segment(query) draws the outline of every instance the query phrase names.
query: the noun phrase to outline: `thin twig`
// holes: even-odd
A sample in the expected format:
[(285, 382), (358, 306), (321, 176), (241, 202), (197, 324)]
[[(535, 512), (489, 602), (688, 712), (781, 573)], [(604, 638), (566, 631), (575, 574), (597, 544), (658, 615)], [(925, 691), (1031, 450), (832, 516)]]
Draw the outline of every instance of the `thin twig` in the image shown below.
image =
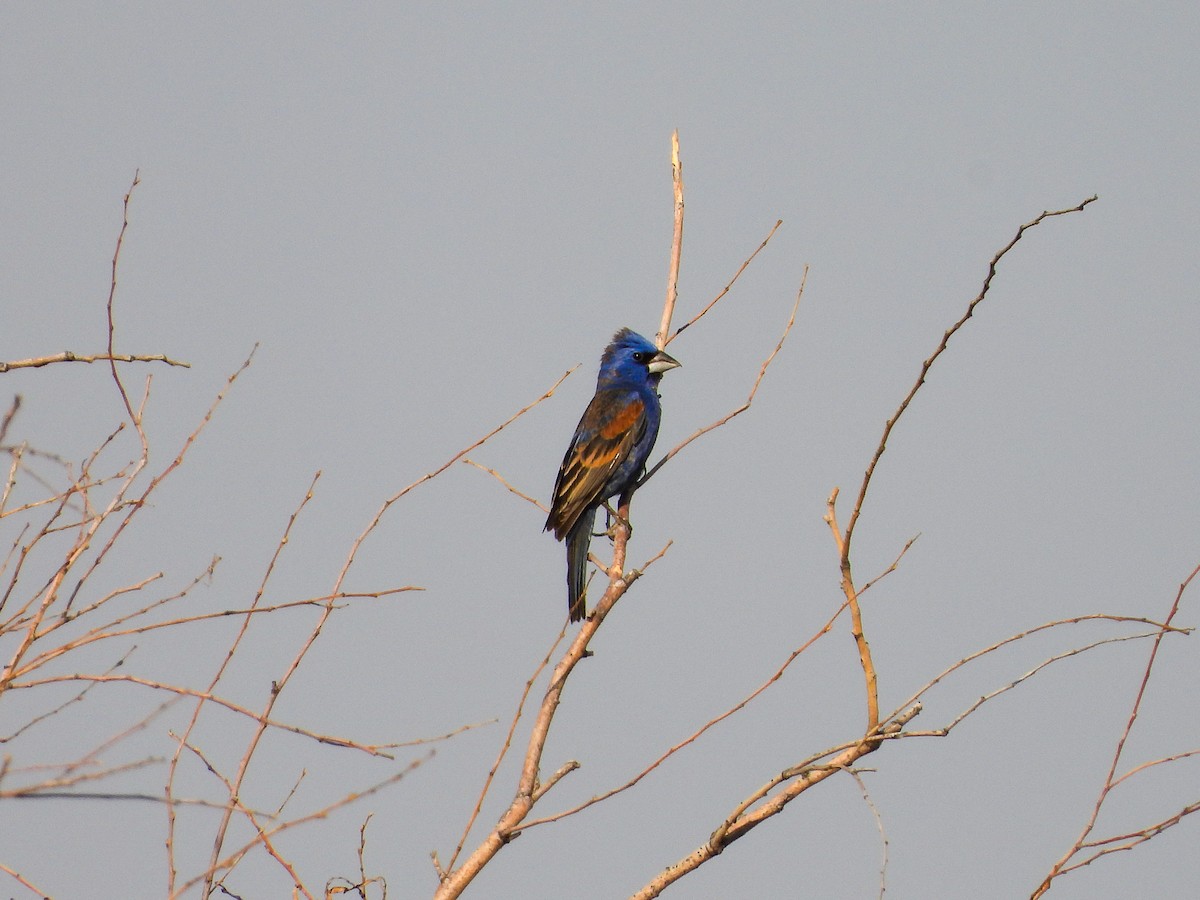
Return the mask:
[(118, 266), (124, 239), (129, 223), (129, 207), (134, 190), (140, 182), (138, 169), (124, 198), (122, 222), (111, 263), (111, 283), (106, 307), (107, 323), (107, 348), (106, 357), (109, 363), (110, 371), (129, 416), (130, 420), (138, 433), (144, 456), (148, 449), (147, 438), (142, 428), (140, 414), (134, 410), (124, 385), (118, 372), (114, 355), (115, 330), (114, 305), (118, 281)]
[(1019, 242), (1026, 232), (1048, 218), (1079, 211), (1098, 198), (1094, 195), (1074, 207), (1055, 211), (1044, 211), (1032, 220), (1020, 226), (1015, 235), (991, 260), (980, 291), (968, 305), (964, 313), (943, 335), (936, 349), (923, 363), (917, 379), (885, 425), (882, 435), (861, 482), (859, 491), (844, 532), (837, 530), (835, 505), (838, 493), (836, 487), (830, 497), (825, 521), (829, 524), (838, 547), (842, 587), (851, 607), (852, 631), (858, 650), (866, 684), (866, 699), (869, 733), (878, 723), (878, 678), (865, 633), (852, 571), (851, 556), (852, 540), (874, 472), (883, 454), (892, 431), (923, 385), (932, 366), (946, 349), (950, 340), (972, 316), (977, 306), (986, 298), (1000, 261)]
[(956, 671), (1006, 646), (1023, 640), (1041, 632), (1066, 626), (1098, 621), (1140, 624), (1181, 634), (1188, 634), (1192, 630), (1157, 622), (1148, 618), (1099, 613), (1093, 613), (1044, 623), (993, 643), (960, 659), (943, 670), (919, 688), (896, 708), (897, 713), (921, 698), (931, 689)]
[(880, 839), (881, 853), (879, 898), (882, 900), (886, 891), (886, 880), (889, 858), (889, 842), (881, 813), (872, 799), (860, 769), (851, 768), (848, 772), (858, 785), (862, 796), (874, 819)]
[(721, 418), (710, 424), (699, 429), (672, 449), (648, 471), (639, 482), (639, 487), (644, 484), (671, 459), (691, 443), (704, 435), (726, 424), (731, 420), (750, 408), (769, 367), (782, 348), (792, 329), (804, 291), (808, 270), (806, 265), (802, 278), (801, 284), (789, 316), (777, 344), (762, 363), (745, 402)]
[[(232, 783), (227, 782), (231, 802), (224, 812), (216, 829), (210, 865), (214, 866), (220, 857), (225, 837), (234, 809), (234, 801), (240, 794), (246, 771), (257, 747), (260, 737), (267, 729), (261, 720), (269, 717), (279, 692), (275, 682), (258, 727), (249, 741)], [(313, 497), (321, 472), (317, 470), (301, 501), (289, 517), (250, 605), (251, 610), (258, 607), (284, 548), (288, 543), (292, 529), (301, 514)], [(232, 662), (253, 620), (253, 616), (246, 615), (211, 680), (205, 694), (212, 694)], [(179, 755), (182, 748), (188, 746), (205, 702), (204, 698), (199, 698), (173, 756), (165, 791), (169, 798), (173, 790)], [(172, 807), (168, 806), (168, 849), (173, 847), (175, 818)], [(211, 894), (211, 884), (206, 882), (205, 896)], [(324, 616), (333, 606), (326, 603)], [(273, 853), (268, 842), (267, 849)]]
[(552, 723), (566, 682), (576, 665), (588, 655), (588, 645), (608, 614), (639, 576), (637, 572), (625, 572), (624, 568), (629, 532), (629, 501), (620, 506), (613, 530), (613, 556), (608, 587), (553, 670), (530, 732), (519, 778), (516, 795), (491, 831), (457, 868), (449, 868), (440, 873), (440, 882), (434, 900), (450, 900), (459, 896), (482, 869), (518, 831), (536, 802), (564, 775), (576, 768), (573, 763), (566, 764), (543, 784), (539, 777), (542, 756)]
[(549, 513), (548, 508), (540, 501), (516, 488), (494, 469), (480, 464), (469, 458), (465, 457), (460, 461), (464, 464), (472, 466), (490, 475), (502, 484), (508, 491), (535, 506), (544, 513)]
[(39, 898), (51, 899), (51, 894), (37, 886), (13, 869), (4, 864), (0, 863), (0, 870), (8, 875)]
[(874, 578), (869, 581), (858, 590), (858, 595), (861, 597), (866, 591), (886, 577), (896, 571), (902, 559), (919, 538), (919, 533), (907, 541), (897, 556), (886, 569)]
[(945, 726), (937, 731), (943, 734), (947, 734), (986, 702), (1017, 687), (1046, 668), (1056, 663), (1090, 651), (1104, 645), (1134, 640), (1140, 640), (1155, 636), (1156, 632), (1148, 632), (1102, 639), (1058, 653), (1042, 661), (1009, 683), (986, 694), (982, 695)]
[[(183, 463), (185, 456), (207, 426), (238, 378), (251, 364), (258, 347), (257, 342), (243, 363), (227, 378), (225, 386), (216, 396), (198, 425), (185, 440), (181, 449), (165, 469), (152, 479), (144, 491), (129, 504), (128, 512), (121, 520), (104, 546), (98, 553), (87, 570), (78, 580), (67, 602), (68, 611), (73, 604), (76, 597), (91, 574), (100, 566), (136, 513), (144, 507), (148, 499), (161, 483)], [(129, 478), (130, 484), (140, 471), (146, 458), (144, 454), (137, 467)], [(124, 499), (123, 491), (113, 502)]]
[[(20, 395), (14, 395), (12, 403), (0, 422), (0, 447), (4, 444), (11, 424), (21, 405), (22, 399)], [(1, 509), (3, 504), (0, 504)]]
[(338, 592), (342, 583), (352, 567), (361, 546), (378, 526), (389, 509), (414, 489), (438, 476), (537, 406), (554, 395), (558, 388), (579, 366), (575, 366), (565, 372), (554, 382), (552, 386), (536, 399), (527, 404), (482, 437), (460, 450), (439, 466), (414, 481), (384, 501), (374, 516), (352, 543), (346, 559), (335, 581), (333, 592)]
[(677, 299), (683, 235), (684, 215), (684, 186), (682, 178), (682, 164), (680, 158), (678, 129), (672, 133), (671, 157), (674, 204), (673, 233), (667, 290), (660, 323), (655, 342), (659, 349), (665, 348)]
[(844, 536), (845, 554), (849, 555), (852, 539), (874, 471), (885, 450), (891, 432), (922, 386), (932, 365), (946, 349), (949, 341), (965, 324), (972, 316), (977, 306), (986, 298), (999, 263), (1022, 238), (1026, 231), (1040, 224), (1045, 219), (1081, 211), (1098, 198), (1096, 194), (1074, 207), (1052, 211), (1045, 211), (1030, 221), (1020, 226), (1015, 235), (991, 260), (980, 291), (968, 305), (965, 312), (944, 334), (936, 349), (923, 363), (917, 379), (890, 419), (886, 423), (878, 445), (864, 475)]
[(541, 673), (549, 663), (566, 633), (565, 623), (552, 646), (526, 682), (500, 750), (486, 777), (482, 788), (476, 802), (448, 864), (448, 869), (453, 870), (477, 818), (496, 774), (500, 766), (510, 749), (517, 725), (522, 717), (525, 705), (532, 689)]
[[(1087, 842), (1095, 827), (1102, 808), (1109, 794), (1124, 778), (1117, 778), (1116, 774), (1126, 745), (1138, 717), (1158, 656), (1162, 641), (1171, 630), (1171, 623), (1179, 611), (1183, 597), (1188, 587), (1200, 572), (1200, 566), (1196, 566), (1180, 585), (1167, 616), (1157, 632), (1127, 721), (1117, 741), (1112, 761), (1089, 817), (1076, 841), (1054, 864), (1045, 878), (1031, 896), (1031, 900), (1037, 900), (1047, 892), (1055, 878), (1064, 873), (1088, 864), (1111, 850), (1106, 850), (1072, 866), (1071, 862), (1085, 847), (1097, 845)], [(1181, 811), (1177, 816), (1151, 827), (1142, 838), (1121, 849), (1135, 846), (1176, 823), (1200, 806), (1196, 804)]]
[(1060, 869), (1056, 874), (1062, 875), (1084, 867), (1109, 854), (1131, 850), (1178, 824), (1186, 817), (1200, 811), (1200, 801), (1185, 806), (1175, 814), (1137, 831), (1107, 839), (1103, 841), (1089, 842), (1082, 846), (1089, 849), (1107, 844), (1116, 841), (1116, 846), (1106, 846), (1096, 852)]
[[(0, 799), (26, 799), (51, 795), (55, 791), (81, 784), (99, 781), (146, 768), (164, 762), (160, 757), (146, 757), (125, 763), (87, 772), (76, 772), (58, 777), (45, 779), (36, 783), (0, 791)], [(26, 770), (16, 769), (9, 774), (16, 774)], [(80, 760), (68, 765), (76, 766), (81, 765)]]
[(414, 761), (398, 773), (361, 791), (353, 792), (317, 811), (280, 824), (265, 831), (261, 836), (257, 835), (249, 840), (242, 846), (218, 862), (215, 869), (209, 869), (186, 882), (168, 895), (168, 900), (176, 900), (201, 883), (211, 883), (218, 872), (227, 871), (237, 865), (240, 860), (256, 846), (262, 842), (263, 837), (273, 838), (279, 834), (308, 823), (327, 818), (338, 810), (375, 794), (401, 780), (433, 756), (433, 750), (427, 755)]
[(711, 719), (690, 735), (673, 745), (630, 779), (618, 786), (559, 813), (523, 823), (519, 829), (525, 829), (566, 818), (632, 788), (671, 757), (697, 740), (709, 730), (739, 712), (783, 677), (787, 670), (806, 650), (831, 631), (834, 624), (848, 605), (844, 602), (824, 624), (802, 644), (791, 652), (785, 661), (764, 681), (735, 704)]
[(1200, 749), (1193, 749), (1157, 759), (1146, 761), (1135, 766), (1113, 781), (1114, 788), (1130, 778), (1148, 769), (1200, 755)]
[(686, 329), (693, 325), (709, 312), (713, 307), (727, 295), (733, 286), (759, 253), (765, 248), (777, 230), (783, 223), (783, 219), (776, 221), (768, 234), (757, 247), (743, 262), (735, 274), (720, 292), (698, 313), (691, 319), (672, 333), (666, 343), (668, 344), (674, 340)]
[[(157, 681), (139, 676), (116, 673), (100, 675), (76, 673), (11, 683), (11, 689), (28, 689), (50, 684), (76, 682), (127, 683), (196, 699), (221, 707), (251, 720), (259, 726), (292, 733), (328, 745), (357, 750), (371, 755), (391, 759), (392, 755), (383, 751), (390, 748), (428, 742), (429, 738), (401, 744), (372, 744), (360, 743), (336, 736), (324, 734), (274, 719), (220, 696), (184, 686)], [(476, 727), (483, 723), (460, 727), (453, 734)]]

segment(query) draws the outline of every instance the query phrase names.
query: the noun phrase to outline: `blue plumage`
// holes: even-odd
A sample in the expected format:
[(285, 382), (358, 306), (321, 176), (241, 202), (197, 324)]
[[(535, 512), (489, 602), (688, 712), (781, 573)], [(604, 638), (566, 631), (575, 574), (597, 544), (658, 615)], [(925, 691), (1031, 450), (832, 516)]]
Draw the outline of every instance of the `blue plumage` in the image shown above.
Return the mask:
[(642, 336), (625, 327), (616, 333), (601, 358), (596, 392), (580, 420), (559, 471), (545, 530), (552, 530), (557, 540), (566, 540), (569, 620), (581, 620), (585, 613), (584, 586), (589, 545), (597, 509), (605, 501), (617, 495), (623, 505), (644, 469), (660, 428), (661, 410), (657, 389), (662, 373), (681, 364)]

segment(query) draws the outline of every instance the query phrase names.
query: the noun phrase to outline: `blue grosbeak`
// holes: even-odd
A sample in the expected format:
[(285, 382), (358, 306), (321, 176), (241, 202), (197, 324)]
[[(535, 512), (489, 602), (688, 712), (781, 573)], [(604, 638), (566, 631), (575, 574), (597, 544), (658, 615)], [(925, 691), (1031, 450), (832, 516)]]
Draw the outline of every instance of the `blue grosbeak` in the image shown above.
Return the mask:
[(566, 539), (569, 619), (574, 622), (585, 617), (585, 579), (590, 540), (598, 507), (619, 494), (621, 506), (628, 500), (645, 466), (660, 427), (661, 409), (657, 388), (663, 373), (681, 364), (642, 336), (625, 327), (616, 333), (601, 358), (596, 392), (578, 424), (556, 479), (552, 505), (544, 530), (552, 530), (557, 540)]

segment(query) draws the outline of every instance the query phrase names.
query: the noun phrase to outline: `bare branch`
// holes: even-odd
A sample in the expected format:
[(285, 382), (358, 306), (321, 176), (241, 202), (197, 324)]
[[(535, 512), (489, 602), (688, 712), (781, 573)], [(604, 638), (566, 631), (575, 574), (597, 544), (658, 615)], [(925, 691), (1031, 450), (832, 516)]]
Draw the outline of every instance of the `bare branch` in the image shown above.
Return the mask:
[[(262, 727), (285, 731), (314, 740), (323, 744), (357, 750), (372, 755), (391, 759), (392, 755), (383, 751), (389, 748), (429, 742), (435, 738), (397, 744), (366, 744), (296, 726), (253, 711), (248, 708), (220, 696), (196, 689), (126, 674), (94, 674), (76, 673), (11, 683), (11, 689), (28, 689), (50, 684), (76, 682), (95, 683), (129, 683), (160, 691), (198, 699), (223, 708), (249, 719)], [(446, 735), (448, 737), (479, 725), (464, 726)]]
[(218, 861), (215, 867), (189, 880), (170, 893), (168, 900), (176, 900), (199, 884), (213, 881), (217, 873), (229, 870), (238, 864), (243, 857), (266, 838), (273, 838), (281, 833), (311, 822), (327, 818), (337, 810), (371, 796), (400, 781), (417, 768), (433, 757), (433, 750), (427, 755), (414, 761), (398, 773), (359, 792), (353, 792), (321, 809), (265, 830), (248, 841), (237, 850)]
[[(1180, 823), (1186, 817), (1200, 810), (1200, 801), (1187, 805), (1175, 814), (1142, 829), (1100, 841), (1086, 842), (1081, 848), (1103, 847), (1104, 848), (1060, 869), (1055, 873), (1055, 877), (1084, 867), (1109, 854), (1130, 850)], [(1046, 883), (1043, 884), (1033, 896), (1038, 897), (1045, 893)]]
[(694, 317), (674, 331), (666, 342), (668, 344), (676, 338), (686, 329), (693, 325), (709, 312), (713, 307), (727, 295), (733, 286), (754, 259), (767, 245), (778, 229), (783, 223), (782, 219), (776, 221), (768, 234), (757, 247), (744, 261), (733, 277), (717, 295), (698, 313)]
[(540, 501), (516, 488), (494, 469), (483, 465), (465, 457), (460, 461), (464, 464), (472, 466), (490, 475), (498, 481), (510, 492), (540, 509), (544, 513), (549, 513), (548, 508)]
[(142, 444), (143, 457), (148, 449), (148, 442), (142, 427), (141, 414), (133, 409), (128, 394), (119, 374), (114, 357), (115, 328), (114, 311), (114, 303), (118, 280), (118, 266), (124, 239), (129, 223), (129, 207), (134, 189), (140, 182), (139, 171), (135, 171), (135, 175), (128, 191), (124, 196), (122, 222), (111, 263), (111, 284), (106, 307), (107, 321), (107, 357), (112, 377), (117, 387), (120, 396)]
[(879, 734), (866, 736), (824, 763), (806, 764), (786, 770), (741, 802), (704, 844), (687, 856), (666, 868), (640, 890), (631, 896), (631, 900), (646, 900), (660, 895), (665, 888), (717, 856), (732, 843), (763, 822), (781, 812), (792, 800), (837, 772), (848, 770), (861, 758), (875, 749), (883, 738), (899, 733), (920, 710), (919, 704), (881, 727)]
[(457, 452), (440, 466), (417, 479), (386, 500), (352, 544), (346, 560), (336, 579), (333, 592), (337, 593), (354, 562), (358, 551), (362, 544), (375, 529), (392, 506), (417, 487), (433, 479), (462, 459), (554, 394), (559, 386), (576, 370), (577, 366), (568, 370), (553, 383), (551, 387), (535, 400), (527, 404), (475, 442)]
[(731, 420), (750, 408), (769, 367), (782, 348), (793, 326), (804, 291), (808, 270), (806, 265), (797, 295), (786, 324), (776, 345), (763, 362), (745, 402), (732, 411), (716, 421), (699, 429), (672, 449), (647, 472), (639, 482), (639, 487), (644, 484), (671, 459), (691, 443), (709, 432), (725, 425)]
[(657, 348), (664, 349), (667, 343), (674, 309), (676, 305), (683, 236), (684, 214), (684, 189), (679, 149), (679, 136), (677, 128), (673, 133), (671, 155), (674, 204), (674, 217), (673, 234), (667, 290), (660, 324), (655, 341)]
[[(90, 566), (78, 580), (67, 603), (68, 611), (84, 584), (94, 571), (100, 566), (136, 513), (143, 508), (148, 498), (167, 477), (182, 465), (185, 456), (209, 422), (239, 376), (250, 366), (258, 346), (256, 343), (245, 361), (227, 378), (225, 387), (218, 393), (201, 421), (185, 440), (183, 446), (168, 466), (152, 479), (142, 494), (129, 503), (127, 514), (119, 523), (103, 548), (97, 553)], [(130, 485), (144, 463), (147, 451), (143, 448), (143, 461), (129, 477)], [(123, 491), (114, 501), (125, 499)]]
[[(541, 757), (550, 726), (561, 695), (562, 686), (579, 660), (585, 655), (588, 642), (607, 614), (641, 572), (624, 570), (628, 535), (628, 501), (615, 517), (613, 561), (609, 566), (596, 563), (609, 576), (609, 586), (566, 653), (555, 668), (531, 733), (516, 797), (501, 817), (496, 827), (458, 868), (454, 867), (464, 842), (457, 848), (449, 866), (444, 869), (434, 856), (441, 883), (436, 896), (442, 898), (457, 897), (465, 887), (510, 838), (520, 830), (533, 805), (576, 765), (573, 761), (563, 766), (542, 785), (538, 779)], [(661, 349), (667, 342), (676, 299), (683, 230), (683, 186), (676, 131), (672, 141), (673, 184), (675, 201), (675, 220), (671, 263), (661, 324), (655, 342)], [(749, 406), (770, 362), (778, 352), (794, 320), (794, 310), (778, 346), (763, 365), (745, 407)], [(478, 804), (468, 824), (468, 831), (478, 812)], [(501, 756), (508, 750), (507, 738)]]
[(886, 891), (886, 879), (888, 864), (889, 842), (881, 813), (873, 801), (862, 774), (863, 770), (852, 768), (847, 771), (858, 785), (864, 801), (871, 813), (875, 822), (880, 839), (881, 853), (879, 898), (882, 900)]
[(856, 644), (865, 681), (865, 695), (867, 711), (867, 733), (874, 731), (879, 722), (877, 674), (874, 665), (869, 643), (865, 635), (857, 591), (854, 585), (845, 535), (840, 532), (836, 516), (836, 502), (839, 490), (835, 486), (827, 501), (827, 511), (824, 519), (830, 529), (838, 551), (842, 590), (851, 613), (851, 632)]
[(510, 749), (515, 731), (533, 686), (550, 661), (566, 633), (566, 622), (547, 653), (526, 682), (500, 750), (486, 777), (482, 789), (448, 865), (449, 869), (453, 869), (482, 807), (498, 769)]
[[(165, 786), (165, 793), (168, 800), (172, 797), (181, 753), (185, 747), (198, 754), (190, 740), (208, 696), (215, 690), (242, 643), (253, 617), (247, 613), (242, 619), (241, 625), (203, 695), (198, 697), (188, 723), (180, 737), (172, 757)], [(259, 729), (250, 742), (233, 783), (221, 778), (227, 787), (231, 802), (226, 808), (217, 827), (210, 865), (215, 865), (220, 856), (224, 839), (241, 786), (241, 782), (260, 735), (265, 728), (261, 720), (268, 718), (277, 690), (272, 692), (272, 700), (259, 723)], [(314, 476), (303, 498), (288, 520), (250, 606), (251, 611), (258, 607), (268, 582), (299, 515), (311, 500), (320, 474), (319, 470)], [(176, 869), (173, 856), (176, 819), (173, 805), (167, 804), (167, 842), (169, 861), (169, 889), (173, 888)], [(206, 882), (205, 896), (211, 893), (211, 884)]]
[(1200, 749), (1193, 749), (1157, 759), (1144, 762), (1127, 771), (1113, 782), (1114, 788), (1128, 779), (1148, 769), (1200, 755)]
[(919, 533), (907, 541), (897, 556), (885, 570), (862, 586), (858, 591), (859, 597), (874, 585), (889, 575), (896, 571), (902, 559), (919, 538)]
[(1151, 632), (1107, 638), (1099, 640), (1055, 654), (1042, 661), (1012, 681), (979, 697), (948, 724), (937, 731), (939, 735), (946, 735), (955, 727), (987, 702), (1015, 688), (1053, 664), (1085, 653), (1104, 645), (1152, 637), (1157, 633)]
[[(161, 758), (147, 757), (122, 764), (86, 772), (79, 772), (54, 778), (45, 779), (36, 783), (0, 791), (0, 799), (31, 799), (45, 797), (82, 797), (80, 793), (54, 793), (65, 788), (110, 778), (122, 774), (142, 769), (163, 762)], [(70, 766), (80, 766), (81, 762), (77, 761)], [(23, 770), (13, 770), (12, 775)]]
[(50, 893), (38, 887), (14, 870), (6, 865), (0, 863), (0, 870), (7, 874), (21, 885), (38, 897), (45, 898), (51, 898)]
[(633, 787), (675, 754), (696, 741), (709, 730), (739, 712), (781, 679), (793, 662), (810, 647), (832, 630), (833, 625), (847, 607), (844, 602), (823, 625), (823, 626), (792, 652), (784, 662), (762, 683), (741, 700), (704, 724), (692, 734), (675, 744), (629, 780), (617, 787), (557, 814), (523, 823), (517, 831), (565, 818), (606, 800)]
[(949, 341), (965, 324), (972, 316), (977, 306), (986, 298), (999, 263), (1022, 238), (1027, 231), (1049, 218), (1081, 211), (1099, 197), (1094, 195), (1074, 207), (1052, 211), (1044, 211), (1033, 219), (1019, 227), (1015, 235), (991, 260), (980, 291), (968, 305), (965, 312), (945, 333), (932, 354), (923, 362), (918, 378), (885, 426), (877, 448), (866, 470), (844, 537), (844, 554), (848, 557), (853, 534), (875, 469), (886, 448), (887, 442), (893, 429), (924, 383), (927, 375), (933, 364), (946, 349)]
[(534, 805), (561, 777), (574, 768), (571, 764), (564, 765), (544, 786), (539, 779), (542, 754), (566, 681), (575, 667), (587, 654), (588, 645), (605, 618), (635, 579), (636, 575), (623, 573), (629, 532), (629, 502), (619, 508), (613, 531), (614, 539), (613, 557), (608, 588), (582, 626), (563, 657), (555, 666), (531, 730), (515, 796), (492, 830), (458, 867), (440, 871), (440, 882), (434, 900), (447, 900), (458, 897), (482, 869), (517, 832)]
[(961, 668), (1008, 645), (1012, 644), (1044, 631), (1066, 626), (1098, 621), (1143, 624), (1175, 633), (1185, 634), (1190, 633), (1190, 629), (1184, 629), (1140, 617), (1096, 613), (1059, 620), (1042, 624), (998, 641), (959, 660), (940, 672), (897, 707), (897, 712), (907, 707), (925, 695), (930, 689)]
[[(387, 898), (387, 882), (383, 876), (376, 876), (368, 877), (365, 870), (366, 829), (374, 814), (368, 814), (364, 820), (360, 830), (358, 854), (359, 879), (357, 883), (351, 883), (349, 879), (340, 876), (330, 879), (326, 884), (325, 899), (330, 900), (334, 895), (355, 892), (364, 900), (367, 898), (366, 888), (373, 884), (378, 884), (381, 888), (383, 900)], [(334, 884), (339, 881), (346, 884)]]
[[(1068, 871), (1079, 868), (1116, 849), (1129, 849), (1174, 825), (1200, 807), (1198, 803), (1186, 807), (1177, 815), (1137, 833), (1133, 839), (1115, 848), (1108, 848), (1080, 862), (1072, 863), (1085, 847), (1100, 846), (1108, 841), (1089, 842), (1089, 838), (1094, 830), (1102, 808), (1111, 791), (1128, 776), (1116, 777), (1124, 749), (1138, 717), (1158, 656), (1163, 639), (1172, 629), (1171, 624), (1178, 612), (1186, 590), (1200, 572), (1198, 565), (1180, 585), (1166, 618), (1156, 634), (1142, 678), (1126, 724), (1117, 741), (1112, 761), (1089, 817), (1076, 841), (1051, 868), (1048, 874), (1031, 896), (1031, 900), (1036, 900), (1047, 892), (1055, 878)], [(1109, 840), (1126, 841), (1124, 837)]]
[[(11, 424), (21, 405), (22, 399), (20, 395), (14, 395), (12, 403), (0, 422), (0, 447), (4, 444)], [(0, 509), (2, 509), (4, 504), (0, 502)], [(8, 492), (6, 488), (5, 495), (6, 497)], [(10, 475), (10, 483), (13, 476)]]
[(874, 454), (864, 474), (856, 500), (844, 533), (838, 530), (835, 508), (838, 490), (834, 489), (828, 501), (825, 520), (830, 527), (838, 548), (842, 587), (850, 605), (852, 620), (852, 631), (858, 650), (866, 684), (866, 698), (869, 733), (878, 723), (878, 692), (877, 675), (864, 629), (851, 566), (851, 548), (853, 536), (875, 470), (885, 450), (891, 432), (922, 386), (932, 365), (946, 349), (949, 341), (973, 315), (975, 309), (986, 297), (1000, 261), (1029, 230), (1048, 218), (1082, 210), (1098, 198), (1094, 195), (1073, 208), (1054, 211), (1044, 211), (1032, 220), (1020, 226), (1015, 235), (992, 259), (980, 291), (968, 305), (966, 311), (944, 334), (935, 351), (923, 362), (918, 378), (886, 424)]
[[(113, 363), (118, 362), (161, 362), (174, 367), (191, 368), (190, 362), (177, 360), (161, 354), (143, 355), (105, 353), (95, 354), (80, 354), (69, 350), (49, 355), (5, 362), (0, 360), (0, 374), (23, 368), (38, 368), (57, 363), (72, 362), (86, 363), (105, 362)], [(0, 430), (0, 442), (4, 437), (4, 430)]]

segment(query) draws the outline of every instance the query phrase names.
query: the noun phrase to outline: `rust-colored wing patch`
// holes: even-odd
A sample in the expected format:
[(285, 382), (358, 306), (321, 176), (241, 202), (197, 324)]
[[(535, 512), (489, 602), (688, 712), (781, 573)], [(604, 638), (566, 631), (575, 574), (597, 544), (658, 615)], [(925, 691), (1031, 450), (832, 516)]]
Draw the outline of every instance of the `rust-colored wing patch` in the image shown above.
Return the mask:
[(582, 512), (610, 495), (609, 482), (612, 474), (628, 456), (645, 428), (643, 400), (636, 397), (621, 397), (618, 404), (613, 396), (596, 395), (586, 411), (580, 425), (578, 439), (568, 452), (560, 470), (547, 527), (553, 529), (557, 538), (561, 540), (572, 528)]

